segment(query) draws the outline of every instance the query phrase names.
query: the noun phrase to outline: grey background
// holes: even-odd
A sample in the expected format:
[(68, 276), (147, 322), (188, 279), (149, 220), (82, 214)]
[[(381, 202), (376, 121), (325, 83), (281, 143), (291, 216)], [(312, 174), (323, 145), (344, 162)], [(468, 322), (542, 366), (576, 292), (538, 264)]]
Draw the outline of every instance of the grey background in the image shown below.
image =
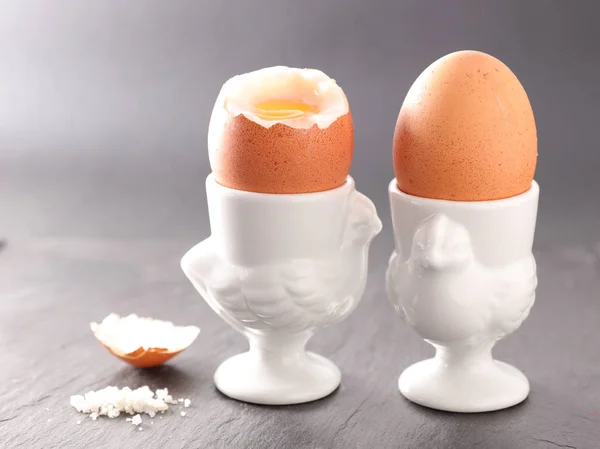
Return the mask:
[[(600, 154), (597, 143), (600, 66), (598, 8), (592, 1), (224, 1), (0, 0), (0, 230), (9, 240), (0, 257), (0, 447), (371, 448), (600, 448), (600, 198)], [(334, 395), (317, 403), (279, 408), (247, 405), (228, 400), (215, 391), (210, 377), (221, 360), (244, 349), (246, 343), (199, 299), (178, 268), (179, 258), (189, 247), (209, 234), (203, 182), (210, 170), (206, 147), (207, 121), (220, 86), (232, 75), (276, 64), (319, 68), (338, 80), (349, 98), (357, 133), (352, 173), (359, 188), (376, 203), (385, 228), (373, 244), (369, 283), (362, 302), (352, 318), (315, 336), (310, 347), (333, 359), (343, 370), (343, 385)], [(537, 120), (539, 143), (538, 181), (542, 191), (535, 248), (540, 278), (537, 303), (521, 330), (498, 345), (495, 355), (524, 369), (532, 384), (532, 395), (523, 405), (501, 412), (479, 415), (457, 415), (432, 411), (407, 403), (396, 390), (396, 380), (403, 367), (433, 352), (392, 314), (383, 290), (383, 277), (392, 242), (386, 187), (392, 177), (391, 144), (396, 115), (413, 80), (431, 61), (458, 49), (479, 49), (499, 57), (515, 72), (528, 92)], [(202, 326), (200, 340), (170, 364), (156, 370), (138, 371), (123, 364), (98, 347), (86, 324), (111, 312), (135, 312)], [(140, 432), (121, 420), (87, 421), (68, 405), (69, 396), (109, 385), (167, 387), (194, 402), (186, 419), (172, 413)]]

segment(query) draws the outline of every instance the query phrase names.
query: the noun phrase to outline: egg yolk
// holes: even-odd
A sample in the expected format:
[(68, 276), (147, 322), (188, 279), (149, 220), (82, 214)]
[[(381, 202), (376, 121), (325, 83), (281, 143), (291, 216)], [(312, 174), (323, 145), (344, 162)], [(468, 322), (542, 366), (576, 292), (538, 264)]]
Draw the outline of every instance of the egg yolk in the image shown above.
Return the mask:
[(255, 105), (255, 114), (260, 118), (264, 120), (281, 120), (297, 118), (304, 116), (311, 116), (316, 114), (320, 111), (316, 106), (305, 103), (301, 101), (291, 100), (284, 100), (275, 99), (262, 102)]

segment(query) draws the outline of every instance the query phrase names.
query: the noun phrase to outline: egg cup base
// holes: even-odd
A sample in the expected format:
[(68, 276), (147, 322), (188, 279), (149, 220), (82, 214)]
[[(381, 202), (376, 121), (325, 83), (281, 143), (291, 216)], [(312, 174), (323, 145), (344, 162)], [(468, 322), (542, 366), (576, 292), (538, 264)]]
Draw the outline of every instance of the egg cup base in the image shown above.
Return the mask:
[(230, 398), (245, 402), (266, 405), (289, 405), (314, 401), (326, 397), (337, 389), (341, 381), (341, 373), (335, 364), (326, 358), (315, 353), (303, 351), (292, 358), (270, 361), (262, 354), (250, 351), (229, 358), (220, 365), (214, 375), (214, 382), (219, 391)]
[(399, 379), (398, 384), (400, 391), (408, 400), (423, 406), (443, 411), (465, 413), (474, 413), (496, 411), (517, 405), (526, 399), (530, 390), (529, 382), (523, 373), (511, 365), (491, 359), (479, 365), (472, 364), (465, 369), (451, 366), (436, 358), (431, 358), (414, 364), (404, 370)]

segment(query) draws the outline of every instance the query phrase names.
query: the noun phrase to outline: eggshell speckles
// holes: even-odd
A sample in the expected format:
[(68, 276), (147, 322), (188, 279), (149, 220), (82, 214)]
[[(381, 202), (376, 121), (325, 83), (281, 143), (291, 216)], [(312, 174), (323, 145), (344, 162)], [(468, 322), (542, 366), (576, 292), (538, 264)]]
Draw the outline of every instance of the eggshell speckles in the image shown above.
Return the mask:
[(284, 194), (291, 193), (303, 193), (329, 190), (341, 186), (345, 181), (351, 166), (354, 142), (352, 116), (349, 112), (324, 129), (314, 125), (308, 129), (296, 129), (280, 123), (267, 129), (242, 115), (230, 118), (225, 124), (218, 150), (211, 158), (213, 172), (218, 183), (230, 188), (255, 192)]
[(399, 189), (409, 194), (422, 197), (460, 201), (476, 201), (502, 199), (520, 194), (529, 189), (535, 172), (537, 157), (537, 135), (533, 112), (526, 93), (519, 81), (507, 66), (492, 56), (476, 51), (462, 51), (447, 55), (430, 65), (417, 79), (407, 94), (398, 118), (394, 136), (394, 168)]
[[(349, 173), (353, 156), (354, 136), (352, 117), (345, 95), (335, 81), (322, 72), (312, 69), (298, 69), (279, 66), (259, 70), (232, 78), (224, 84), (214, 108), (209, 129), (209, 156), (212, 170), (217, 182), (229, 188), (260, 193), (283, 194), (309, 193), (330, 190), (343, 185)], [(266, 102), (273, 104), (299, 104), (297, 110), (287, 111), (283, 109), (266, 111), (258, 107)], [(303, 112), (301, 105), (307, 106)]]

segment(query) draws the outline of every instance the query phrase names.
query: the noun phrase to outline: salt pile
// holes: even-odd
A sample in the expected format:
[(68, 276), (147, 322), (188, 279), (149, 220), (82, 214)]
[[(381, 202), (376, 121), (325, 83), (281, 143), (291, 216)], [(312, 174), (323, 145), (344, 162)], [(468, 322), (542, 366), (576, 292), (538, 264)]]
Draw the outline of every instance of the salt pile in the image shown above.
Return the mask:
[[(114, 386), (110, 386), (98, 391), (91, 391), (83, 395), (75, 395), (70, 397), (70, 403), (78, 412), (88, 414), (92, 420), (96, 420), (100, 416), (106, 416), (111, 419), (117, 417), (122, 413), (126, 413), (130, 415), (136, 415), (126, 420), (137, 426), (142, 423), (142, 418), (140, 414), (146, 414), (153, 418), (158, 412), (163, 413), (169, 408), (168, 404), (179, 404), (168, 392), (168, 389), (158, 389), (154, 393), (147, 385), (134, 390), (127, 387), (120, 389)], [(190, 403), (189, 398), (183, 402)]]

